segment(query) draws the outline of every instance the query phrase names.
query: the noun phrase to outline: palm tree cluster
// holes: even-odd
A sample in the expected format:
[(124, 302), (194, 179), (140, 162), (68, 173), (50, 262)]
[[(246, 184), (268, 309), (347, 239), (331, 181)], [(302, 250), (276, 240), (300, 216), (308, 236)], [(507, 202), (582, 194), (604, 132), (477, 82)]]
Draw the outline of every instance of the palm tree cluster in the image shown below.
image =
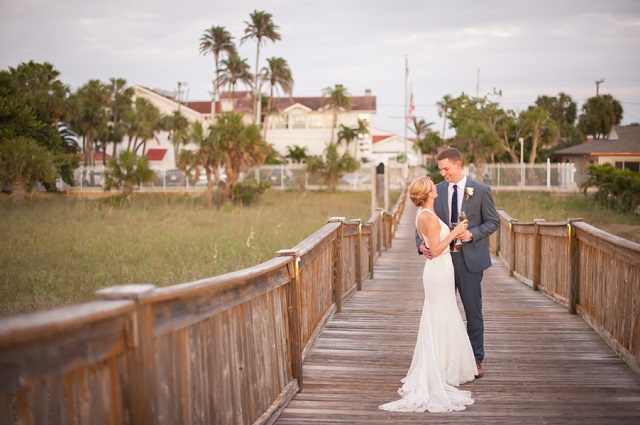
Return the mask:
[[(214, 66), (212, 116), (215, 120), (215, 103), (219, 97), (219, 91), (221, 87), (227, 87), (235, 103), (236, 86), (240, 83), (252, 90), (253, 99), (254, 122), (259, 128), (269, 115), (278, 112), (274, 107), (272, 100), (274, 92), (280, 90), (285, 94), (291, 96), (294, 83), (291, 70), (286, 60), (279, 57), (272, 57), (267, 59), (267, 65), (260, 69), (260, 47), (268, 41), (274, 42), (281, 40), (278, 26), (274, 24), (271, 13), (255, 10), (250, 15), (250, 19), (245, 21), (246, 27), (240, 43), (251, 40), (256, 40), (256, 51), (255, 72), (251, 73), (247, 60), (240, 57), (232, 35), (222, 26), (213, 26), (206, 30), (200, 40), (200, 53), (204, 55), (212, 54), (214, 61)], [(262, 87), (265, 83), (269, 85), (269, 99), (266, 114), (262, 113), (261, 109)], [(266, 124), (263, 136), (266, 137)]]

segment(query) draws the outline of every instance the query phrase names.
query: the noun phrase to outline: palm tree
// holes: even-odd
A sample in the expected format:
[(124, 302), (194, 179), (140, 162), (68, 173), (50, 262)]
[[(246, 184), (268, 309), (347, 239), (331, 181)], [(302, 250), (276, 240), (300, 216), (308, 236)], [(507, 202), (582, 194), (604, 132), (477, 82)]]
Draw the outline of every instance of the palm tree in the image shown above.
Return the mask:
[[(356, 130), (358, 139), (363, 139), (370, 134), (369, 127), (369, 121), (365, 119), (361, 119), (359, 118), (357, 122)], [(354, 150), (354, 158), (357, 159), (359, 147), (356, 143)]]
[(278, 85), (283, 93), (291, 97), (293, 90), (293, 80), (291, 71), (285, 59), (277, 57), (268, 58), (267, 60), (268, 65), (262, 69), (262, 75), (264, 80), (268, 82), (270, 87), (270, 92), (266, 112), (263, 136), (266, 140), (266, 135), (268, 124), (268, 115), (272, 112), (274, 91), (277, 91)]
[(138, 157), (135, 152), (126, 150), (120, 153), (118, 158), (112, 158), (109, 162), (108, 167), (105, 171), (104, 175), (105, 185), (105, 190), (109, 190), (113, 188), (122, 188), (124, 197), (129, 201), (133, 193), (134, 186), (152, 182), (155, 178), (155, 174), (149, 167), (148, 158), (145, 156)]
[(77, 134), (82, 136), (83, 141), (84, 165), (95, 165), (94, 152), (98, 141), (107, 139), (109, 117), (105, 106), (108, 103), (109, 93), (105, 85), (97, 80), (91, 80), (83, 86), (72, 96), (70, 101), (72, 110), (70, 124), (71, 129)]
[(226, 113), (218, 115), (216, 123), (211, 129), (213, 142), (217, 150), (225, 152), (224, 163), (227, 178), (222, 191), (223, 202), (230, 199), (233, 189), (237, 182), (240, 172), (246, 173), (251, 168), (262, 164), (271, 150), (269, 145), (262, 139), (259, 129), (255, 124), (245, 125), (242, 119), (242, 115), (237, 113)]
[(235, 110), (235, 90), (237, 82), (241, 82), (250, 87), (252, 83), (253, 77), (249, 70), (249, 66), (245, 59), (240, 58), (237, 53), (230, 53), (227, 58), (223, 59), (221, 62), (221, 68), (216, 83), (219, 86), (228, 85), (231, 92)]
[[(108, 109), (110, 117), (109, 129), (106, 142), (113, 142), (112, 158), (117, 158), (117, 146), (123, 139), (126, 132), (126, 128), (123, 120), (126, 113), (131, 108), (133, 92), (133, 88), (126, 88), (126, 80), (122, 79), (111, 78), (109, 87), (107, 85), (108, 97)], [(107, 143), (103, 143), (103, 164), (106, 165), (106, 149)]]
[(242, 37), (241, 42), (251, 39), (256, 39), (257, 48), (256, 53), (256, 61), (253, 87), (254, 93), (254, 108), (256, 124), (260, 126), (260, 116), (261, 118), (259, 96), (260, 98), (260, 87), (258, 83), (259, 56), (260, 52), (260, 46), (263, 41), (270, 40), (274, 42), (281, 39), (280, 34), (276, 31), (280, 28), (274, 24), (272, 20), (272, 15), (264, 11), (259, 11), (255, 10), (250, 15), (251, 21), (244, 21), (247, 26), (245, 29), (245, 36)]
[(189, 123), (186, 117), (181, 114), (179, 110), (174, 110), (172, 115), (162, 116), (160, 125), (163, 130), (168, 131), (168, 138), (172, 143), (174, 151), (174, 158), (178, 159), (178, 155), (181, 145), (187, 142), (188, 138), (188, 131)]
[(290, 158), (293, 161), (300, 163), (307, 158), (308, 154), (307, 147), (301, 147), (297, 145), (292, 146), (287, 146), (287, 153), (286, 158)]
[(128, 140), (127, 151), (131, 151), (137, 153), (142, 147), (142, 153), (144, 156), (147, 141), (156, 137), (156, 133), (161, 129), (161, 115), (158, 108), (145, 98), (137, 98), (132, 109), (127, 112), (124, 118)]
[(201, 170), (204, 170), (207, 182), (207, 205), (210, 209), (213, 205), (213, 182), (220, 182), (220, 176), (219, 167), (226, 162), (226, 152), (222, 150), (218, 139), (214, 138), (210, 127), (205, 129), (200, 121), (196, 121), (192, 126), (188, 135), (188, 140), (196, 146), (196, 150), (184, 150), (180, 152), (180, 156), (178, 162), (179, 168), (186, 171), (195, 170), (197, 178)]
[(0, 184), (12, 186), (11, 198), (15, 205), (21, 205), (25, 199), (27, 194), (37, 182), (48, 183), (54, 183), (56, 172), (51, 153), (44, 147), (39, 145), (33, 138), (17, 137), (6, 140), (0, 145)]
[(333, 112), (333, 118), (331, 136), (331, 144), (334, 140), (334, 135), (337, 124), (338, 114), (341, 109), (346, 110), (350, 110), (351, 99), (347, 90), (341, 85), (336, 85), (335, 88), (327, 87), (323, 90), (323, 97), (326, 96), (323, 100), (323, 106), (327, 106), (331, 108)]
[(325, 159), (318, 157), (312, 157), (308, 158), (308, 167), (310, 173), (320, 172), (326, 180), (329, 191), (334, 192), (337, 185), (338, 178), (341, 173), (355, 171), (358, 167), (357, 161), (346, 151), (341, 157), (338, 152), (336, 143), (329, 143), (325, 149)]
[(443, 118), (443, 125), (441, 137), (442, 141), (446, 141), (445, 137), (444, 137), (447, 119), (447, 114), (450, 108), (452, 103), (452, 96), (448, 94), (443, 97), (443, 101), (437, 102), (438, 109), (440, 111), (438, 112), (439, 116)]
[(212, 123), (215, 119), (215, 103), (218, 98), (218, 77), (220, 70), (220, 56), (223, 52), (229, 55), (236, 53), (236, 47), (232, 40), (233, 38), (229, 32), (222, 26), (213, 26), (206, 30), (200, 40), (200, 54), (205, 55), (211, 53), (214, 57), (215, 71), (213, 82), (214, 89), (213, 98), (211, 109)]
[(340, 128), (338, 134), (337, 143), (338, 147), (344, 139), (346, 146), (347, 151), (350, 143), (357, 139), (358, 135), (357, 129), (349, 127), (341, 123)]

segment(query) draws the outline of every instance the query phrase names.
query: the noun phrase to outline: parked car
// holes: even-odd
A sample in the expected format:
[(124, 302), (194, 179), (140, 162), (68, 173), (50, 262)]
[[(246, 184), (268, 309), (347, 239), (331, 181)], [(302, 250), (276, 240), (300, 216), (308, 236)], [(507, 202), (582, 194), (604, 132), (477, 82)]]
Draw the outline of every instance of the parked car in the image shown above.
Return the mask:
[(348, 173), (343, 175), (339, 178), (340, 182), (355, 186), (363, 184), (363, 180), (360, 174), (358, 173)]
[(278, 186), (282, 184), (285, 185), (291, 185), (293, 177), (291, 170), (287, 169), (276, 169), (270, 170), (267, 179), (268, 183), (273, 186)]
[(167, 170), (165, 173), (165, 178), (164, 182), (165, 186), (186, 186), (186, 175), (184, 171), (178, 170)]

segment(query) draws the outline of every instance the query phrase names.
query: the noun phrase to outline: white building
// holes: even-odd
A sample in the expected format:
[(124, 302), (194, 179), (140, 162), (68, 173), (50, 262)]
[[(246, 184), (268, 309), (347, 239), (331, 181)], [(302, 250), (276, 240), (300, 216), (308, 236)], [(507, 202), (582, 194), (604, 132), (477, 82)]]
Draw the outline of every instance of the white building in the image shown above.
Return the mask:
[[(332, 130), (333, 118), (333, 110), (323, 105), (324, 98), (320, 96), (312, 97), (274, 97), (275, 106), (280, 114), (267, 116), (263, 125), (267, 140), (281, 155), (286, 156), (288, 147), (298, 146), (307, 149), (308, 155), (322, 155), (326, 146), (332, 139), (337, 140), (337, 134), (341, 124), (351, 127), (356, 127), (359, 119), (371, 122), (372, 117), (376, 112), (376, 97), (372, 95), (370, 90), (366, 90), (363, 96), (351, 96), (351, 110), (341, 110), (337, 118), (336, 130)], [(162, 114), (169, 115), (178, 110), (191, 122), (199, 121), (206, 125), (212, 122), (212, 106), (215, 106), (215, 113), (234, 111), (244, 114), (246, 123), (253, 123), (253, 104), (250, 92), (222, 92), (219, 101), (214, 105), (209, 101), (198, 101), (180, 102), (158, 91), (134, 85), (134, 98), (143, 97), (159, 108)], [(405, 152), (405, 139), (397, 135), (370, 127), (370, 133), (358, 139), (358, 158), (366, 158), (373, 161), (387, 162), (389, 158)], [(147, 155), (153, 169), (175, 169), (175, 155), (167, 132), (162, 132), (158, 135), (157, 142), (151, 141), (147, 144)], [(407, 141), (410, 161), (412, 164), (415, 154), (412, 141)], [(350, 152), (354, 149), (351, 145)]]

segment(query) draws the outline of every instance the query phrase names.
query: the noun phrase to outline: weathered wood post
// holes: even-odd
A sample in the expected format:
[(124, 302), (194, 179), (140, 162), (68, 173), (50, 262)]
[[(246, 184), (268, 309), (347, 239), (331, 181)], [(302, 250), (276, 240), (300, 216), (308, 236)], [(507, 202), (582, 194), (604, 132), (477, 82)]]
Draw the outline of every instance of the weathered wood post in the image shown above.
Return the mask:
[(339, 313), (342, 311), (343, 276), (343, 260), (342, 256), (343, 251), (342, 247), (345, 217), (331, 217), (328, 221), (329, 223), (336, 222), (340, 222), (341, 224), (337, 231), (337, 237), (335, 242), (334, 257), (334, 272), (333, 276), (334, 298), (336, 305), (336, 312)]
[(361, 255), (362, 249), (362, 219), (353, 219), (350, 221), (358, 224), (358, 235), (357, 233), (355, 252), (356, 250), (355, 266), (357, 289), (359, 292), (362, 288), (362, 269), (361, 271), (362, 265)]
[(515, 232), (513, 227), (513, 223), (517, 222), (519, 220), (512, 219), (509, 224), (509, 246), (510, 248), (508, 270), (509, 268), (509, 275), (513, 277), (514, 276), (515, 266), (516, 245), (515, 240)]
[(289, 325), (289, 336), (291, 355), (292, 378), (297, 380), (299, 389), (303, 390), (303, 374), (302, 370), (303, 360), (302, 356), (303, 352), (302, 337), (301, 315), (299, 299), (299, 287), (300, 283), (299, 274), (299, 265), (300, 259), (298, 250), (293, 250), (288, 249), (277, 251), (276, 256), (280, 257), (287, 256), (292, 257), (292, 261), (287, 266), (290, 278), (291, 279), (286, 288), (287, 305), (287, 309)]
[(570, 314), (577, 314), (577, 305), (579, 304), (580, 292), (580, 261), (579, 242), (576, 237), (576, 229), (573, 223), (575, 222), (582, 221), (582, 218), (570, 218), (567, 220), (568, 240), (569, 277), (570, 292), (569, 309)]
[(532, 286), (534, 291), (539, 291), (538, 287), (540, 282), (541, 272), (541, 240), (540, 227), (539, 223), (544, 222), (544, 219), (534, 219), (534, 250), (533, 273)]
[(369, 260), (368, 263), (368, 271), (371, 280), (374, 276), (374, 261), (375, 251), (373, 239), (373, 227), (371, 223), (364, 223), (363, 226), (367, 227), (367, 232), (366, 232), (368, 236), (367, 241), (367, 248)]
[(380, 208), (375, 209), (378, 213), (379, 217), (377, 227), (377, 248), (379, 257), (382, 254), (383, 242), (384, 235), (383, 230), (384, 225), (383, 220), (384, 209)]
[(130, 424), (158, 424), (158, 409), (156, 359), (153, 325), (154, 320), (152, 306), (143, 301), (155, 291), (155, 286), (150, 284), (135, 284), (110, 287), (96, 292), (96, 297), (101, 300), (131, 300), (137, 302), (137, 308), (132, 317), (131, 330), (132, 336), (128, 342), (130, 350), (127, 355), (128, 377), (129, 385), (123, 389), (123, 408), (130, 413)]

